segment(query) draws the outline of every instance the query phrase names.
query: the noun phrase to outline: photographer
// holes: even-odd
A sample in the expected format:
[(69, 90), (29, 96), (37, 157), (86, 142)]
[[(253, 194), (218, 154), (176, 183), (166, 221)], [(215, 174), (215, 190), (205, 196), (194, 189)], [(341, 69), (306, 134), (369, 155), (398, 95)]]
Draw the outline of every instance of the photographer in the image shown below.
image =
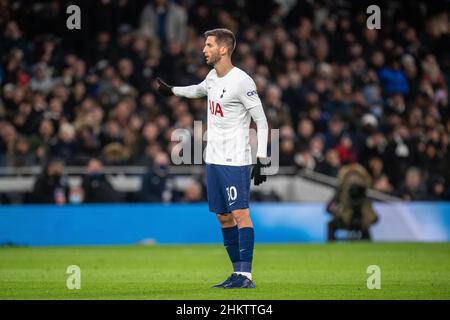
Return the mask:
[(372, 205), (372, 201), (367, 197), (366, 192), (371, 185), (371, 178), (365, 168), (358, 164), (351, 164), (343, 167), (340, 171), (338, 177), (338, 184), (336, 192), (334, 196), (327, 206), (327, 212), (331, 214), (333, 218), (328, 224), (328, 241), (336, 240), (335, 233), (337, 229), (344, 229), (350, 231), (360, 231), (361, 235), (360, 240), (371, 240), (369, 227), (378, 220), (377, 214), (375, 212)]

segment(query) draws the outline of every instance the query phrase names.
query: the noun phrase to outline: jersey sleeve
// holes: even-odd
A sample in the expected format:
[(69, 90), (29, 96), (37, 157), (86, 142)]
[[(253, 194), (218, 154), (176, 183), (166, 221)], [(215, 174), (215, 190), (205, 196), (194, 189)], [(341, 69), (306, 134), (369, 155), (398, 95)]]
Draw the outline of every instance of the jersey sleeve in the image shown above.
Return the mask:
[(177, 96), (179, 96), (189, 98), (199, 98), (203, 97), (207, 95), (207, 90), (206, 79), (200, 83), (200, 84), (188, 86), (180, 87), (173, 87), (172, 92)]
[(250, 77), (246, 77), (243, 81), (239, 83), (240, 87), (240, 92), (239, 96), (240, 100), (246, 109), (251, 109), (259, 105), (262, 105), (261, 101), (258, 95), (255, 82)]
[(257, 127), (257, 157), (267, 158), (268, 133), (269, 129), (266, 117), (263, 108), (261, 104), (260, 104), (248, 110)]
[(240, 84), (241, 88), (240, 100), (244, 106), (249, 112), (257, 127), (257, 157), (267, 158), (268, 131), (268, 125), (267, 121), (262, 105), (262, 103), (258, 95), (255, 82), (249, 76)]

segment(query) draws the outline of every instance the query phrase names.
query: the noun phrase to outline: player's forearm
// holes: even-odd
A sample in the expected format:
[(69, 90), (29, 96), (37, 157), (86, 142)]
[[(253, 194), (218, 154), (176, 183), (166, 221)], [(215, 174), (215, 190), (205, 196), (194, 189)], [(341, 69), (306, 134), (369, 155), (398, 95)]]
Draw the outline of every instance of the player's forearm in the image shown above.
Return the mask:
[(258, 124), (257, 122), (257, 138), (258, 142), (257, 153), (257, 157), (262, 158), (266, 158), (267, 156), (267, 152), (268, 132), (268, 126), (267, 121), (262, 121)]
[(257, 127), (257, 157), (262, 158), (266, 158), (267, 156), (268, 130), (268, 125), (266, 117), (263, 109), (261, 105), (253, 108), (249, 110), (250, 113)]
[(172, 90), (175, 95), (178, 96), (189, 98), (200, 98), (206, 95), (202, 86), (198, 85), (190, 85), (192, 86), (177, 87), (173, 87)]

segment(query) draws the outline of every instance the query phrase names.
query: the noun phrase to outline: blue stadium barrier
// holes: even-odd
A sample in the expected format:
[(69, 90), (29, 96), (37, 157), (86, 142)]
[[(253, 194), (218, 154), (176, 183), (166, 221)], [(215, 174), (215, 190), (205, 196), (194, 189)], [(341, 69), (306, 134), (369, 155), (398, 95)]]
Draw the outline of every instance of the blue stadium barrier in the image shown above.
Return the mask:
[[(185, 243), (221, 243), (222, 239), (219, 224), (214, 214), (209, 212), (206, 204), (125, 204), (103, 205), (70, 205), (66, 206), (36, 205), (0, 206), (0, 244), (43, 246), (54, 245), (119, 245), (152, 242), (168, 244)], [(309, 242), (321, 243), (326, 241), (326, 225), (330, 217), (325, 211), (325, 205), (320, 203), (259, 203), (251, 205), (251, 213), (255, 228), (256, 242), (263, 243)], [(450, 203), (377, 203), (375, 206), (381, 220), (371, 229), (374, 241), (450, 241)]]

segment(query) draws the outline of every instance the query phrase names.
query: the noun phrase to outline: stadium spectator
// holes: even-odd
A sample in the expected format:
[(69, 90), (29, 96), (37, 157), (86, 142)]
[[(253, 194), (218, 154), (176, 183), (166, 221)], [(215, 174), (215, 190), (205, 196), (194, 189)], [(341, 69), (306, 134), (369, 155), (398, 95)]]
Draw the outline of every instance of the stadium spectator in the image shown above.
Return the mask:
[(36, 164), (36, 160), (34, 155), (31, 149), (30, 148), (30, 144), (28, 140), (24, 137), (19, 136), (17, 140), (16, 140), (14, 152), (14, 159), (11, 165), (17, 167), (19, 167), (32, 166)]
[(384, 94), (388, 95), (396, 93), (399, 93), (406, 96), (409, 92), (409, 87), (407, 79), (405, 73), (401, 69), (399, 58), (395, 57), (391, 61), (388, 66), (384, 67), (380, 70), (379, 69), (378, 75)]
[(307, 118), (300, 120), (299, 124), (298, 125), (298, 149), (308, 148), (309, 143), (314, 133), (314, 128), (313, 124), (311, 120)]
[(405, 183), (401, 186), (399, 191), (398, 196), (405, 200), (424, 200), (426, 193), (424, 184), (422, 174), (419, 169), (415, 167), (412, 167), (407, 170), (406, 174)]
[(266, 90), (266, 94), (263, 103), (265, 110), (266, 115), (267, 113), (267, 119), (271, 127), (275, 128), (279, 128), (283, 125), (290, 125), (291, 123), (290, 115), (288, 107), (282, 102), (281, 97), (282, 92), (278, 86), (274, 85), (269, 85)]
[(82, 184), (81, 186), (83, 191), (85, 203), (97, 203), (120, 202), (122, 197), (120, 193), (115, 190), (111, 184), (107, 179), (103, 171), (103, 163), (98, 159), (94, 158), (89, 161), (86, 170), (86, 174), (83, 178)]
[(342, 135), (342, 136), (339, 143), (336, 147), (336, 151), (339, 153), (340, 161), (343, 165), (353, 163), (357, 161), (356, 153), (353, 147), (353, 142), (350, 136), (348, 135)]
[(384, 176), (384, 164), (381, 158), (375, 156), (375, 157), (370, 158), (368, 165), (368, 168), (371, 175), (373, 179), (377, 179), (383, 176)]
[(52, 88), (54, 84), (54, 81), (51, 74), (51, 70), (48, 67), (45, 62), (41, 62), (39, 63), (33, 67), (34, 70), (30, 85), (31, 90), (36, 91), (40, 91), (44, 93), (44, 94), (48, 94), (49, 92)]
[(310, 143), (310, 147), (311, 154), (314, 159), (315, 163), (318, 164), (322, 163), (324, 160), (324, 139), (322, 135), (321, 134), (317, 134), (311, 139)]
[(67, 163), (73, 163), (78, 150), (78, 146), (76, 140), (74, 127), (69, 123), (63, 123), (59, 129), (58, 137), (50, 145), (52, 156), (61, 158)]
[(37, 179), (34, 185), (32, 193), (32, 203), (40, 203), (64, 205), (68, 203), (69, 195), (69, 190), (70, 190), (66, 176), (64, 174), (64, 161), (60, 159), (55, 158), (50, 160), (44, 168), (43, 172)]
[(94, 128), (86, 124), (80, 126), (77, 131), (77, 139), (79, 142), (79, 148), (78, 157), (77, 157), (80, 162), (84, 159), (88, 159), (93, 157), (97, 157), (99, 154), (100, 141), (98, 136), (95, 133)]
[(320, 173), (334, 177), (338, 177), (337, 176), (341, 167), (341, 163), (340, 159), (339, 154), (336, 149), (330, 149), (326, 152), (325, 159), (323, 162), (318, 164), (316, 168), (316, 171)]
[(429, 181), (427, 187), (428, 195), (426, 199), (426, 200), (433, 201), (440, 201), (449, 200), (449, 196), (446, 192), (445, 185), (445, 179), (439, 176), (434, 176), (429, 179)]
[(345, 125), (340, 116), (336, 114), (329, 120), (328, 125), (328, 131), (325, 135), (325, 147), (327, 150), (331, 148), (335, 148), (338, 144), (344, 131), (344, 127)]
[(393, 194), (394, 189), (392, 185), (390, 183), (388, 177), (384, 174), (381, 175), (375, 178), (375, 179), (373, 182), (372, 188), (377, 191), (382, 192), (388, 194)]
[(168, 171), (169, 159), (168, 155), (165, 153), (160, 151), (155, 154), (153, 159), (152, 164), (148, 169), (148, 171), (143, 177), (141, 190), (138, 195), (138, 200), (145, 202), (163, 202), (170, 200), (169, 190), (169, 186), (170, 180)]
[(17, 139), (17, 133), (15, 127), (11, 124), (7, 122), (0, 122), (0, 136), (1, 140), (0, 141), (0, 165), (5, 166), (10, 166), (13, 164), (14, 160), (13, 161), (15, 151), (15, 147)]
[(187, 24), (187, 14), (184, 8), (175, 3), (165, 0), (157, 0), (145, 6), (140, 17), (140, 29), (143, 34), (148, 37), (156, 37), (160, 40), (161, 48), (164, 48), (167, 43), (174, 42), (181, 44), (184, 44), (186, 40)]
[(202, 192), (202, 187), (200, 183), (195, 181), (194, 181), (186, 187), (182, 201), (182, 202), (191, 203), (206, 201), (206, 200)]
[(280, 166), (292, 166), (295, 164), (294, 160), (295, 152), (295, 143), (293, 139), (282, 139), (280, 143), (280, 157), (279, 162)]
[(40, 121), (38, 132), (32, 135), (30, 141), (31, 147), (37, 159), (37, 163), (43, 164), (48, 158), (50, 154), (49, 145), (50, 147), (55, 130), (53, 122), (50, 120), (45, 118)]

